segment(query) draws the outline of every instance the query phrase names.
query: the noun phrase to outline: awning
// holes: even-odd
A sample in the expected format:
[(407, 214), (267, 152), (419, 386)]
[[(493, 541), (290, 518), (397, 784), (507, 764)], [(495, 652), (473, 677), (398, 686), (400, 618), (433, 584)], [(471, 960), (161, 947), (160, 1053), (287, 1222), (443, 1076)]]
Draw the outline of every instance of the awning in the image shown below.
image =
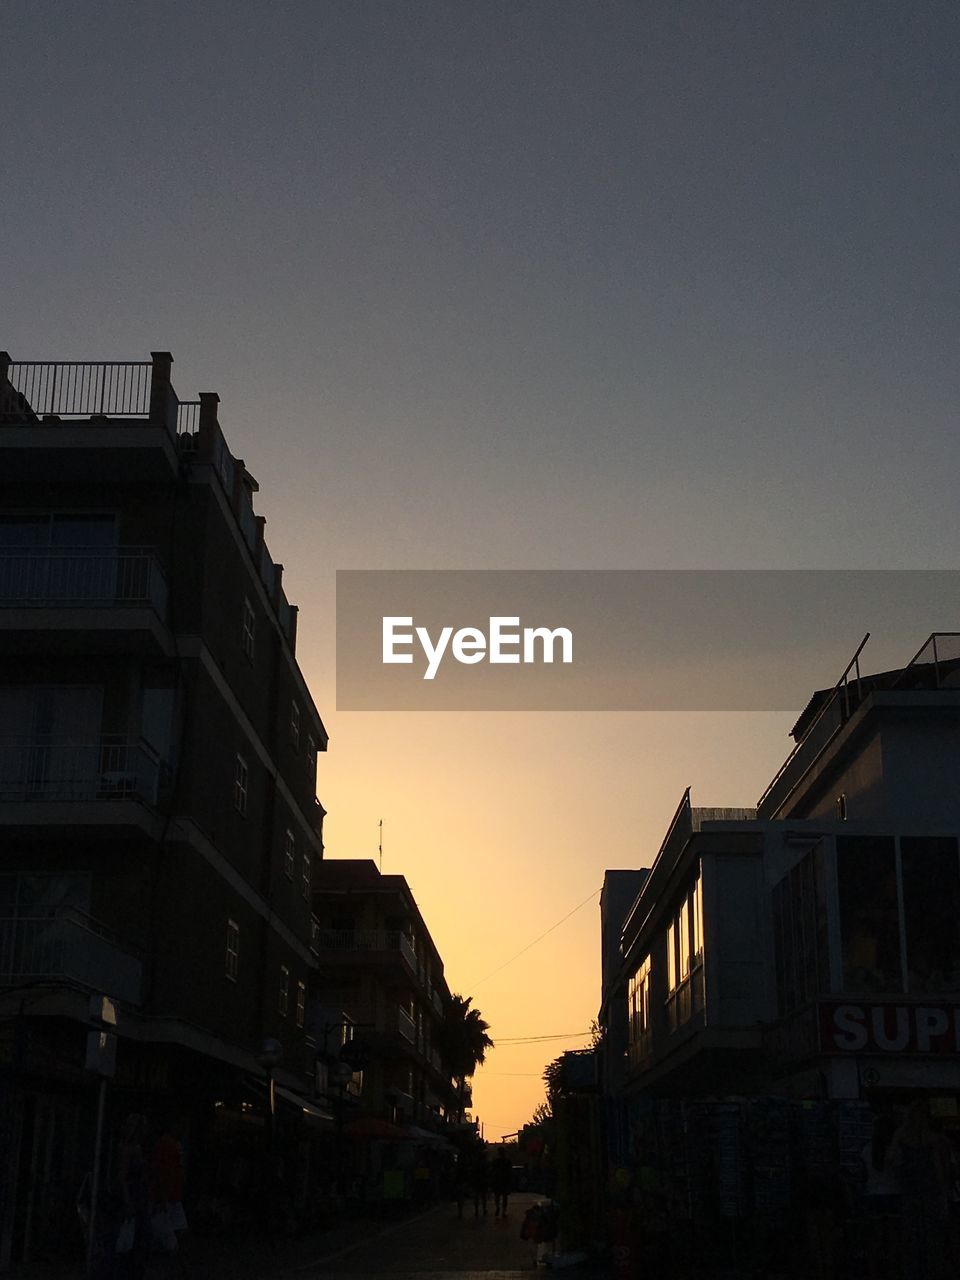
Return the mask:
[(288, 1089), (275, 1084), (275, 1094), (284, 1101), (301, 1110), (304, 1115), (320, 1121), (332, 1123), (334, 1118), (331, 1113), (323, 1110), (315, 1104)]
[(394, 1141), (403, 1141), (409, 1137), (406, 1131), (386, 1120), (376, 1117), (360, 1117), (347, 1123), (344, 1127), (343, 1131), (347, 1136), (375, 1138)]

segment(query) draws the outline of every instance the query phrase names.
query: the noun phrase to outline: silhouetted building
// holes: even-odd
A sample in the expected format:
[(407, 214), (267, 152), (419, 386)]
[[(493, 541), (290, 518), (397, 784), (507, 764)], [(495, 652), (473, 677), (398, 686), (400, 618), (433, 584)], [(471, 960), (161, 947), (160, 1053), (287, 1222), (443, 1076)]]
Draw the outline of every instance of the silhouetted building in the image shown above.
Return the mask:
[(99, 1068), (109, 1072), (110, 1039), (105, 1057), (87, 1057), (91, 1010), (115, 1009), (115, 1070), (107, 1090), (110, 1121), (129, 1111), (187, 1113), (192, 1189), (203, 1176), (203, 1158), (264, 1124), (264, 1070), (257, 1053), (265, 1036), (280, 1041), (283, 1059), (273, 1072), (292, 1113), (323, 1117), (300, 1098), (311, 1086), (314, 1052), (305, 1027), (308, 990), (317, 963), (312, 946), (311, 893), (322, 854), (322, 809), (315, 795), (317, 753), (327, 748), (327, 734), (295, 658), (297, 609), (289, 604), (253, 505), (257, 481), (228, 448), (218, 423), (218, 395), (180, 403), (171, 384), (171, 356), (158, 351), (150, 362), (87, 364), (0, 362), (0, 1001), (3, 1077), (0, 1087), (0, 1144), (8, 1179), (1, 1218), (5, 1253), (28, 1258), (41, 1240), (48, 1252), (76, 1218), (74, 1199), (91, 1158)]
[(364, 1115), (434, 1129), (456, 1108), (449, 1073), (441, 1060), (439, 1031), (450, 994), (444, 977), (443, 964), (404, 875), (381, 874), (373, 860), (331, 859), (320, 865), (312, 898), (318, 923), (318, 956), (321, 967), (319, 994), (323, 1005), (344, 1010), (356, 1024), (354, 1035), (364, 1070), (360, 1106)]
[(622, 929), (620, 970), (609, 984), (627, 986), (626, 1091), (639, 1095), (773, 1094), (832, 1099), (897, 1096), (920, 1089), (938, 1097), (944, 1114), (955, 1114), (960, 1100), (960, 816), (960, 636), (937, 634), (904, 669), (867, 677), (852, 663), (836, 687), (816, 694), (793, 730), (797, 745), (753, 811), (693, 808), (687, 791)]

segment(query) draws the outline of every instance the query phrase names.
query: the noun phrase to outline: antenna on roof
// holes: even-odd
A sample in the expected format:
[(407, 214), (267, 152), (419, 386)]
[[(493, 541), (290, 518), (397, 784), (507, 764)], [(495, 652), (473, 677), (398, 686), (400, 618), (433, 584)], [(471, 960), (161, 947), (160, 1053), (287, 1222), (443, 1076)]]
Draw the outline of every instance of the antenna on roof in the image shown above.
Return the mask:
[(381, 817), (379, 821), (379, 869), (382, 874), (383, 843), (382, 833), (383, 829), (383, 821)]

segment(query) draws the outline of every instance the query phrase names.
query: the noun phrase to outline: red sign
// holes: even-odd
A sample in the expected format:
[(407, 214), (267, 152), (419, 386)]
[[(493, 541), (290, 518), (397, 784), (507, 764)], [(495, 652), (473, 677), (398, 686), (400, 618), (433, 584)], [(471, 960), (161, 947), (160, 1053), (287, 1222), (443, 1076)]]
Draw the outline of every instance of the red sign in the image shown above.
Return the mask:
[(827, 1053), (876, 1054), (947, 1054), (960, 1055), (960, 1005), (928, 1004), (866, 1004), (846, 1003), (821, 1003), (820, 1008), (820, 1034), (822, 1051)]

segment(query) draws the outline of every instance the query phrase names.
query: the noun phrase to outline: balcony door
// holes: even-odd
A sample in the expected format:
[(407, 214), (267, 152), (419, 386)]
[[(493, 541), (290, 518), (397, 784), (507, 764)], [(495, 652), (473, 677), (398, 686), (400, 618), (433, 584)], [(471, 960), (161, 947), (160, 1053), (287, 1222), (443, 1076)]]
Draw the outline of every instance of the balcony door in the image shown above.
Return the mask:
[(0, 794), (9, 799), (63, 800), (95, 798), (100, 783), (100, 740), (103, 688), (95, 685), (32, 686), (0, 686)]
[(117, 550), (118, 536), (117, 521), (112, 513), (57, 512), (0, 514), (0, 601), (8, 603), (51, 604), (81, 601), (112, 601), (116, 598), (118, 563)]

